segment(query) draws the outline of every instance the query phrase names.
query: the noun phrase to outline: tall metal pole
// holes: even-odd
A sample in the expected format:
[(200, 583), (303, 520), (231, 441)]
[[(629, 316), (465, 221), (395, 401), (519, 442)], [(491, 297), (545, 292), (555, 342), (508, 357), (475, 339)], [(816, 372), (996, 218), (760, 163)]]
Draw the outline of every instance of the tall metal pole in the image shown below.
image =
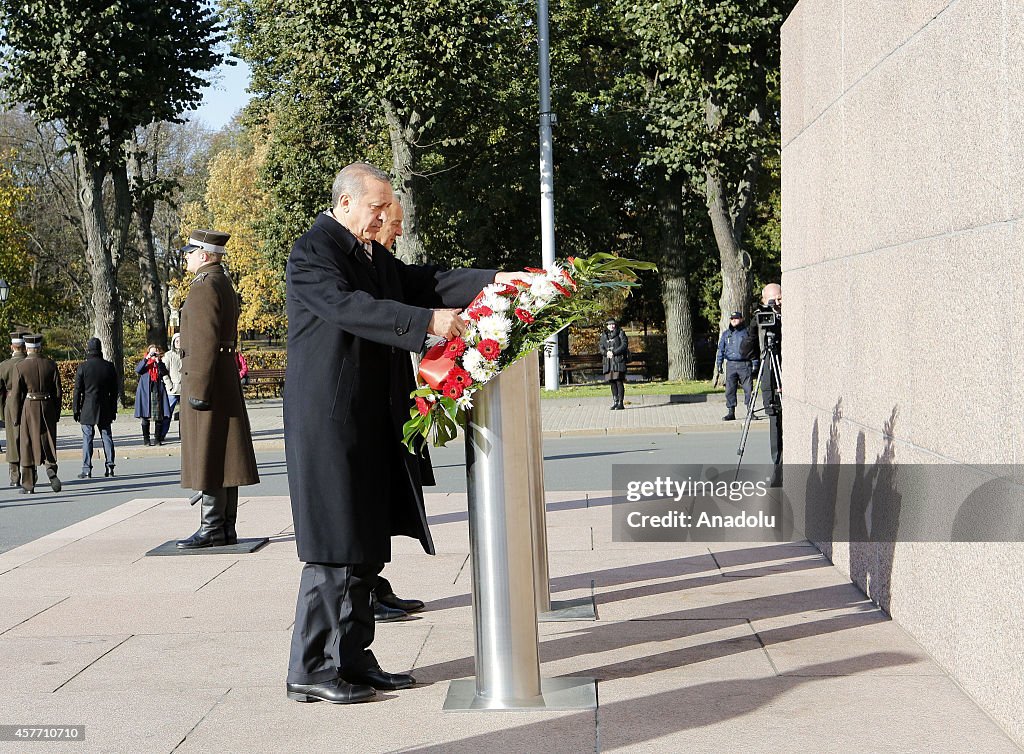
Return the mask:
[[(552, 124), (557, 118), (551, 113), (549, 31), (548, 24), (548, 0), (538, 0), (539, 70), (539, 105), (541, 220), (542, 262), (545, 267), (555, 262), (552, 136)], [(557, 335), (548, 339), (545, 351), (545, 390), (558, 390), (558, 360)]]

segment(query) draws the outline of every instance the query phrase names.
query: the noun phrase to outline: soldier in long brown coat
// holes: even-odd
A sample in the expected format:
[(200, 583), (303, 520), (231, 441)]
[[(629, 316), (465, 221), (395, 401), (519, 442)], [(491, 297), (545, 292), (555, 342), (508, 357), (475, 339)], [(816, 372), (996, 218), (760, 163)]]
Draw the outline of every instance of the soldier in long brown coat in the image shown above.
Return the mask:
[(6, 455), (9, 466), (11, 487), (19, 487), (21, 483), (20, 457), (20, 427), (17, 423), (19, 408), (13, 398), (14, 389), (18, 379), (17, 364), (25, 358), (24, 332), (10, 332), (12, 357), (0, 363), (0, 414), (5, 422), (6, 438)]
[(190, 537), (177, 543), (179, 549), (194, 549), (237, 543), (236, 523), (239, 486), (257, 484), (259, 480), (249, 423), (235, 361), (239, 308), (236, 293), (222, 265), (229, 234), (208, 230), (197, 230), (192, 233), (185, 249), (187, 269), (195, 275), (181, 313), (182, 370), (180, 416), (182, 487), (203, 491), (201, 527)]
[(57, 424), (60, 417), (61, 387), (57, 363), (41, 354), (43, 335), (25, 335), (27, 357), (17, 365), (18, 380), (12, 397), (20, 408), (18, 419), (21, 433), (19, 450), (21, 468), (22, 494), (34, 492), (38, 465), (45, 464), (51, 487), (55, 493), (61, 491), (61, 482), (57, 476), (56, 443)]

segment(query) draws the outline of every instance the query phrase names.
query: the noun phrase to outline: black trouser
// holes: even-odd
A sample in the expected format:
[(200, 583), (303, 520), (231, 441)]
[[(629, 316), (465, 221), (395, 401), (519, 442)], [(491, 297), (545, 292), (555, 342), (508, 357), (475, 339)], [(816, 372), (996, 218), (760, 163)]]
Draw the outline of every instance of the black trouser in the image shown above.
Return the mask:
[(775, 382), (772, 377), (772, 369), (770, 364), (765, 364), (762, 379), (762, 393), (763, 405), (769, 421), (770, 446), (772, 462), (775, 466), (775, 475), (771, 486), (781, 485), (782, 479), (783, 445), (782, 410), (781, 397), (775, 389)]
[(393, 587), (385, 577), (378, 575), (378, 581), (373, 591), (378, 600), (383, 597), (386, 597), (394, 593)]
[(370, 594), (377, 582), (383, 564), (333, 564), (306, 563), (301, 573), (291, 645), (287, 682), (301, 684), (323, 683), (344, 675), (378, 667), (377, 661), (369, 647), (373, 642), (375, 626)]
[(614, 403), (622, 406), (624, 398), (624, 378), (615, 379), (609, 380)]
[(752, 396), (752, 376), (751, 361), (727, 361), (725, 385), (726, 407), (731, 410), (737, 406), (737, 387), (742, 386), (745, 404), (749, 408)]

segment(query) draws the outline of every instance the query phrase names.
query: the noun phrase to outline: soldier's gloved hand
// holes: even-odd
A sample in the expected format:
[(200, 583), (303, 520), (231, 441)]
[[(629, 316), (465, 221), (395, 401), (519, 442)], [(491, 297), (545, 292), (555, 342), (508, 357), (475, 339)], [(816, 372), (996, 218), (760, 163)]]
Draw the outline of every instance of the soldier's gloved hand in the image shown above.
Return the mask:
[(206, 411), (210, 410), (212, 406), (210, 402), (192, 397), (189, 397), (189, 403), (195, 410), (202, 411)]

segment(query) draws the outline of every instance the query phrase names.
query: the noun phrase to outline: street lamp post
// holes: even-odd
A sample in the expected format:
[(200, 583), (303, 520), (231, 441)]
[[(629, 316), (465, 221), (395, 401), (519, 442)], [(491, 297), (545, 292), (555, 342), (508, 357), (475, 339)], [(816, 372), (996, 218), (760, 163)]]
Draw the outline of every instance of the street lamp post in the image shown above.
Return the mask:
[(10, 285), (5, 281), (7, 280), (0, 279), (0, 304), (6, 303), (8, 299), (11, 290)]

